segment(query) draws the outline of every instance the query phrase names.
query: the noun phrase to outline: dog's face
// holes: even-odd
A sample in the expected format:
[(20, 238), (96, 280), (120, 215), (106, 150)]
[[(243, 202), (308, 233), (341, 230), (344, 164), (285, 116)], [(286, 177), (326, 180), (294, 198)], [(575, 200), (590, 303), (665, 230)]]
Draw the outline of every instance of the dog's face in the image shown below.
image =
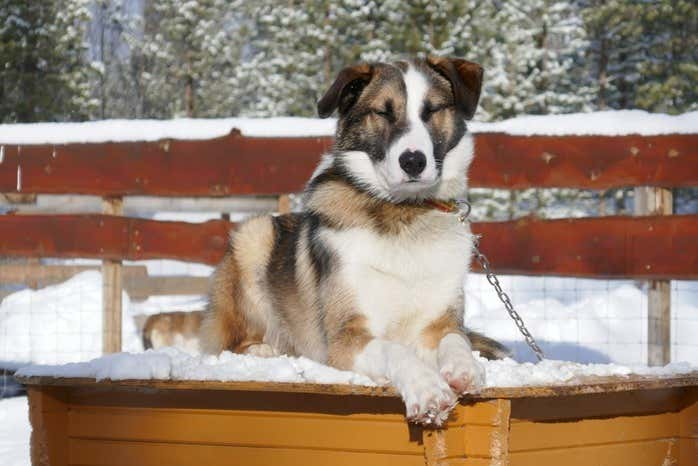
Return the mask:
[(472, 157), (472, 146), (469, 138), (464, 138), (466, 131), (465, 120), (472, 118), (478, 102), (482, 79), (482, 68), (477, 64), (457, 59), (430, 57), (425, 60), (418, 60), (407, 62), (364, 64), (343, 69), (331, 87), (318, 103), (318, 111), (321, 117), (330, 116), (336, 108), (339, 112), (336, 146), (333, 162), (345, 175), (362, 188), (381, 198), (395, 202), (433, 198), (449, 199), (461, 195), (465, 185), (465, 172)]

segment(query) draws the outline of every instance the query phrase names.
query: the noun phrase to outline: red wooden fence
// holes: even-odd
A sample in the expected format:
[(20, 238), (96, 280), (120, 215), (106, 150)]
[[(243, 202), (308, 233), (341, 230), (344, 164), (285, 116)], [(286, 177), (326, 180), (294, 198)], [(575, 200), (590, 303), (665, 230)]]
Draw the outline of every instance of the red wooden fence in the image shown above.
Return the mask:
[[(224, 137), (201, 141), (168, 140), (157, 142), (15, 146), (5, 145), (5, 160), (0, 166), (0, 192), (15, 192), (20, 166), (22, 191), (27, 193), (86, 194), (105, 196), (148, 195), (171, 196), (213, 196), (276, 194), (301, 191), (323, 152), (331, 146), (331, 138), (251, 138), (234, 133)], [(631, 136), (514, 136), (496, 133), (484, 133), (475, 135), (476, 155), (470, 173), (470, 186), (512, 189), (535, 187), (561, 187), (595, 189), (629, 186), (656, 186), (673, 187), (698, 186), (698, 135)]]
[[(482, 247), (497, 270), (504, 273), (599, 277), (673, 278), (698, 279), (698, 216), (667, 216), (663, 217), (615, 217), (551, 220), (522, 219), (517, 221), (476, 223), (473, 227), (474, 232), (482, 235)], [(0, 255), (30, 257), (92, 258), (117, 260), (174, 259), (215, 265), (225, 252), (228, 233), (233, 224), (221, 220), (202, 223), (169, 222), (103, 215), (16, 215), (0, 217)]]
[[(322, 153), (330, 148), (331, 138), (247, 138), (235, 131), (226, 137), (196, 141), (171, 140), (125, 143), (3, 146), (4, 157), (0, 161), (0, 193), (92, 194), (112, 199), (107, 204), (115, 213), (121, 210), (120, 197), (132, 195), (200, 197), (277, 194), (301, 191)], [(555, 220), (524, 219), (512, 222), (492, 222), (473, 224), (474, 231), (483, 235), (481, 244), (495, 269), (504, 273), (652, 279), (698, 279), (698, 215), (686, 216), (613, 217)], [(635, 186), (670, 187), (698, 186), (698, 134), (654, 136), (515, 136), (492, 133), (475, 135), (476, 155), (470, 171), (470, 186), (508, 189), (560, 187), (594, 189)], [(120, 349), (121, 268), (117, 261), (162, 258), (215, 264), (225, 251), (230, 222), (214, 221), (201, 224), (156, 221), (108, 215), (0, 215), (0, 256), (100, 258), (104, 260), (104, 304), (104, 350), (111, 351)], [(670, 313), (668, 282), (652, 282), (651, 290), (665, 290), (648, 298), (651, 321), (662, 325), (648, 326), (648, 355), (656, 345), (662, 357), (649, 357), (650, 364), (668, 363)], [(668, 192), (656, 189), (651, 194), (666, 201)], [(651, 208), (641, 213), (662, 213)], [(665, 201), (656, 204), (666, 210)]]

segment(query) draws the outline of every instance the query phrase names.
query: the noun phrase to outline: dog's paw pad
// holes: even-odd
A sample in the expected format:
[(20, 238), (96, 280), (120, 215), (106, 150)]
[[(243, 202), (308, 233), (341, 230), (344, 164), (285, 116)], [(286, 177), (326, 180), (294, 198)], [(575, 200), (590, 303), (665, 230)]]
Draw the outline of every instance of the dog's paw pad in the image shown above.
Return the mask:
[(462, 363), (457, 365), (453, 364), (447, 364), (441, 367), (440, 373), (455, 393), (462, 394), (477, 391), (485, 386), (485, 371), (481, 364), (474, 360), (472, 360), (467, 363)]

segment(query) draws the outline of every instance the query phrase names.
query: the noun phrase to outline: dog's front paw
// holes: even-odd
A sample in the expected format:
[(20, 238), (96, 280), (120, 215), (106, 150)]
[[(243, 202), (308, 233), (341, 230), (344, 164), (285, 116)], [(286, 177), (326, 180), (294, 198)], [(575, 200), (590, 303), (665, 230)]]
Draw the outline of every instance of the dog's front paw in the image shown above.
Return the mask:
[(470, 356), (469, 359), (465, 358), (460, 360), (447, 361), (441, 366), (440, 371), (442, 376), (453, 390), (456, 393), (460, 395), (467, 393), (476, 392), (485, 386), (485, 371), (480, 363)]
[(457, 401), (457, 397), (448, 385), (436, 371), (428, 367), (411, 368), (408, 373), (402, 375), (397, 385), (406, 406), (406, 416), (409, 421), (423, 424), (440, 426), (445, 422)]
[(444, 337), (440, 344), (438, 357), (439, 363), (439, 372), (456, 394), (461, 395), (467, 393), (478, 391), (485, 386), (485, 371), (483, 366), (475, 359), (469, 346), (460, 335), (451, 334)]

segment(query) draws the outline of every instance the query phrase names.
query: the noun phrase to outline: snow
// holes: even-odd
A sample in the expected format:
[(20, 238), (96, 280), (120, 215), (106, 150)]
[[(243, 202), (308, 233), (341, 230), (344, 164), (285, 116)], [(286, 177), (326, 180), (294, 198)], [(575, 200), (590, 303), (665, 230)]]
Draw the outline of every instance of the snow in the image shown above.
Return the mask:
[(17, 397), (6, 399), (0, 399), (0, 456), (3, 466), (30, 466), (29, 446), (31, 428), (30, 426), (28, 412), (28, 403), (26, 397)]
[[(99, 271), (85, 271), (60, 284), (35, 290), (27, 289), (16, 292), (4, 298), (0, 304), (0, 361), (20, 361), (53, 364), (87, 360), (102, 354), (102, 279)], [(125, 292), (122, 297), (123, 316), (122, 331), (123, 348), (128, 351), (139, 351), (142, 347), (129, 311), (130, 300)]]
[(299, 118), (289, 117), (269, 118), (180, 119), (166, 120), (106, 120), (76, 123), (46, 123), (6, 124), (0, 125), (0, 144), (49, 144), (148, 141), (157, 141), (163, 139), (172, 139), (195, 140), (215, 138), (225, 136), (235, 129), (239, 129), (244, 136), (275, 137), (316, 136), (333, 135), (336, 121), (329, 119)]
[(547, 135), (551, 136), (574, 135), (599, 135), (610, 136), (636, 134), (643, 135), (682, 134), (698, 134), (698, 111), (675, 116), (665, 114), (651, 113), (641, 110), (617, 110), (611, 111), (550, 115), (525, 115), (498, 122), (486, 123), (471, 123), (469, 126), (472, 132), (501, 132), (513, 135)]
[[(168, 120), (107, 120), (78, 123), (40, 123), (0, 125), (0, 144), (49, 144), (148, 141), (155, 141), (163, 139), (180, 139), (191, 140), (215, 138), (227, 135), (234, 129), (240, 130), (243, 135), (253, 137), (301, 137), (333, 136), (337, 120), (309, 118), (276, 117), (270, 118), (178, 119)], [(502, 132), (515, 135), (611, 135), (634, 134), (650, 135), (669, 134), (698, 134), (698, 111), (677, 115), (655, 114), (640, 110), (620, 110), (556, 115), (528, 115), (497, 122), (473, 122), (468, 125), (473, 133)]]
[[(302, 357), (298, 358), (286, 356), (267, 358), (223, 352), (220, 356), (204, 355), (193, 355), (172, 347), (136, 354), (120, 353), (105, 356), (86, 362), (61, 365), (29, 365), (18, 370), (17, 376), (37, 376), (93, 378), (97, 380), (124, 380), (129, 379), (152, 380), (253, 381), (334, 384), (376, 385), (364, 375), (335, 369)], [(545, 360), (539, 363), (519, 363), (511, 359), (488, 361), (478, 356), (486, 371), (486, 387), (515, 387), (531, 385), (548, 385), (572, 382), (583, 376), (624, 376), (635, 374), (660, 377), (692, 372), (698, 368), (686, 363), (674, 363), (664, 367), (626, 366), (615, 364), (583, 364), (565, 361)]]

